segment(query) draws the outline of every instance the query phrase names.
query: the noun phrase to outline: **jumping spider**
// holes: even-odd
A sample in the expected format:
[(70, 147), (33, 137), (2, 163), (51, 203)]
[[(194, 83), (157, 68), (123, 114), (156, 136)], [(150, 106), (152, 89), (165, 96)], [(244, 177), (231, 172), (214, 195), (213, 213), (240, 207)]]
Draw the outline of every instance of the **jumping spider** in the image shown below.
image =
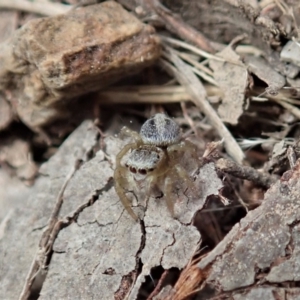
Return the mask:
[(188, 188), (192, 188), (195, 184), (185, 169), (181, 164), (183, 155), (187, 154), (192, 157), (198, 162), (196, 145), (186, 140), (180, 142), (181, 136), (181, 132), (178, 124), (173, 120), (164, 114), (158, 113), (146, 121), (142, 126), (139, 134), (125, 127), (122, 129), (122, 133), (132, 138), (135, 142), (125, 145), (116, 157), (116, 168), (114, 173), (115, 189), (123, 205), (133, 219), (138, 220), (138, 218), (131, 207), (131, 203), (126, 194), (126, 190), (129, 186), (138, 182), (144, 181), (145, 185), (146, 196), (150, 198), (150, 193), (153, 187), (157, 186), (161, 187), (165, 197), (167, 206), (172, 216), (174, 217), (174, 203), (172, 197), (172, 192), (173, 184), (179, 180), (183, 180)]

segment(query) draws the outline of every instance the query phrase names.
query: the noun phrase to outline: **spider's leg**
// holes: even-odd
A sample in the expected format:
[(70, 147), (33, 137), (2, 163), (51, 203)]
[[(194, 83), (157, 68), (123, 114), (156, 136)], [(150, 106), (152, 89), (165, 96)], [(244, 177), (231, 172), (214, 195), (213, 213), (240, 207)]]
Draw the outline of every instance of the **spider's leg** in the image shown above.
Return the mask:
[(189, 175), (186, 171), (181, 165), (177, 164), (174, 166), (177, 172), (177, 173), (181, 179), (182, 179), (189, 189), (193, 189), (194, 185), (194, 183), (192, 179), (191, 179)]
[(134, 212), (131, 207), (131, 203), (126, 194), (124, 190), (124, 186), (128, 185), (128, 180), (126, 179), (127, 169), (121, 165), (121, 161), (124, 155), (131, 149), (135, 148), (137, 145), (136, 143), (132, 143), (127, 145), (120, 151), (116, 157), (116, 165), (114, 173), (115, 189), (123, 205), (132, 218), (137, 221), (139, 219), (138, 218)]
[(133, 143), (129, 144), (125, 146), (124, 147), (117, 155), (116, 158), (116, 171), (117, 169), (122, 167), (121, 164), (121, 160), (126, 153), (131, 149), (135, 148), (136, 147), (136, 143)]
[(200, 165), (200, 162), (198, 154), (198, 147), (193, 143), (187, 140), (185, 142), (185, 147), (190, 150), (191, 155), (195, 160), (196, 161), (198, 166)]
[(132, 209), (130, 200), (128, 198), (123, 187), (124, 185), (125, 187), (128, 183), (128, 182), (125, 175), (122, 171), (125, 171), (126, 173), (126, 169), (123, 170), (123, 167), (119, 167), (118, 169), (117, 167), (114, 173), (115, 185), (116, 194), (117, 193), (124, 207), (130, 215), (135, 221), (138, 221), (138, 217), (137, 216)]
[(165, 156), (164, 156), (160, 163), (160, 164), (147, 178), (147, 183), (145, 188), (146, 194), (147, 192), (146, 199), (146, 204), (149, 199), (150, 198), (152, 189), (156, 186), (154, 185), (158, 185), (159, 181), (160, 178), (164, 177), (164, 176), (168, 171), (167, 161)]
[(151, 177), (147, 178), (147, 184), (145, 186), (145, 196), (144, 194), (145, 198), (145, 203), (147, 203), (150, 197), (151, 191), (153, 184), (153, 177), (149, 176)]
[(196, 155), (198, 151), (198, 149), (197, 145), (196, 145), (190, 141), (189, 140), (185, 140), (184, 143), (186, 148), (187, 147), (189, 149)]
[(164, 188), (165, 194), (165, 198), (167, 206), (170, 212), (172, 217), (174, 218), (174, 203), (172, 199), (172, 179), (169, 177), (168, 176), (165, 180), (165, 184)]
[(127, 137), (129, 137), (133, 138), (136, 143), (137, 143), (141, 142), (141, 138), (139, 134), (136, 132), (130, 129), (125, 126), (121, 129), (119, 136), (122, 138)]
[(168, 152), (171, 153), (174, 151), (179, 153), (188, 151), (192, 158), (196, 160), (197, 164), (199, 162), (198, 151), (198, 149), (196, 145), (191, 142), (187, 140), (184, 141), (179, 144), (177, 144), (173, 145), (168, 148)]

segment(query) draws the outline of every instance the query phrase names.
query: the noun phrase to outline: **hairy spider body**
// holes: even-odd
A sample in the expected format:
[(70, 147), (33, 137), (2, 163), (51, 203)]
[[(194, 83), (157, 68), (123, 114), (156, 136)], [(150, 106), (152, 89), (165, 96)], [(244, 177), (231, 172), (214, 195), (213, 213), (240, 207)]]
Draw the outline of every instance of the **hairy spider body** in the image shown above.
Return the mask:
[(136, 149), (132, 150), (129, 156), (125, 165), (133, 175), (137, 181), (139, 179), (137, 175), (146, 176), (150, 173), (154, 171), (159, 165), (163, 163), (164, 157), (164, 151), (160, 148), (155, 146), (149, 145), (144, 145)]
[(188, 141), (184, 141), (180, 142), (181, 137), (179, 125), (173, 120), (164, 114), (156, 114), (144, 123), (139, 134), (126, 128), (122, 128), (122, 133), (133, 138), (134, 142), (125, 146), (116, 157), (116, 168), (114, 173), (115, 185), (115, 189), (123, 205), (133, 219), (138, 220), (138, 218), (132, 209), (130, 201), (126, 195), (126, 191), (130, 186), (143, 181), (145, 185), (146, 192), (149, 198), (151, 190), (155, 185), (160, 186), (164, 194), (169, 211), (174, 217), (174, 203), (172, 199), (172, 188), (174, 183), (182, 179), (189, 189), (193, 187), (193, 182), (187, 172), (181, 164), (181, 159), (187, 150), (192, 157), (197, 159), (197, 150), (195, 145)]
[(163, 114), (156, 114), (151, 118), (146, 121), (142, 126), (140, 131), (140, 135), (142, 140), (145, 144), (152, 144), (158, 146), (168, 146), (179, 142), (181, 136), (180, 132), (180, 128), (176, 122)]

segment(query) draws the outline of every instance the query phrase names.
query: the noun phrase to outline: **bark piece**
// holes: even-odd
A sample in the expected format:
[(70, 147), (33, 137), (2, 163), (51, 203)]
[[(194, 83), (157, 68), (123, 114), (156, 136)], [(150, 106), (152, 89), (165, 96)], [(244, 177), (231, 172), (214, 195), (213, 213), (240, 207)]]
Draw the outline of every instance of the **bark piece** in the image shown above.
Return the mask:
[[(24, 202), (24, 198), (27, 198), (31, 192), (31, 188), (23, 184), (18, 178), (10, 176), (4, 169), (0, 169), (0, 188), (1, 186), (0, 193), (0, 226), (1, 228), (1, 223), (4, 218), (9, 218), (9, 214), (16, 208), (20, 206)], [(0, 234), (0, 241), (1, 239), (1, 232)], [(4, 222), (3, 225), (4, 227)]]
[(11, 108), (9, 104), (6, 100), (4, 96), (0, 92), (0, 131), (8, 127), (11, 122), (13, 121), (13, 113)]
[(145, 280), (145, 277), (150, 274), (152, 267), (161, 266), (165, 269), (169, 269), (173, 267), (181, 269), (186, 265), (196, 250), (201, 237), (198, 231), (193, 225), (189, 225), (195, 212), (202, 209), (207, 200), (207, 197), (211, 195), (217, 195), (219, 190), (223, 186), (215, 171), (213, 164), (209, 164), (200, 169), (200, 173), (197, 177), (196, 184), (201, 185), (202, 193), (198, 195), (198, 199), (191, 200), (186, 197), (176, 202), (175, 210), (178, 216), (178, 220), (172, 218), (167, 210), (166, 203), (161, 199), (155, 201), (155, 199), (150, 199), (147, 209), (144, 221), (145, 227), (145, 245), (141, 254), (141, 260), (143, 264), (142, 272), (139, 275), (130, 294), (130, 299), (138, 299), (139, 292), (141, 285)]
[(298, 66), (300, 66), (300, 58), (299, 60), (300, 54), (300, 48), (298, 43), (294, 41), (289, 41), (283, 48), (280, 54), (281, 59), (284, 61), (293, 63)]
[[(5, 11), (0, 11), (0, 43), (2, 43), (10, 37), (13, 33), (17, 27), (18, 17), (18, 13), (15, 11), (7, 11), (3, 10)], [(0, 93), (0, 131), (8, 127), (8, 125), (12, 122), (13, 118), (13, 113), (11, 108), (9, 104), (2, 93)]]
[(289, 288), (291, 289), (286, 289), (286, 300), (299, 300), (300, 298), (300, 289), (298, 288)]
[[(140, 247), (141, 237), (141, 233), (139, 224), (133, 224), (125, 214), (110, 224), (101, 225), (96, 222), (78, 226), (75, 222), (66, 229), (61, 231), (57, 240), (54, 246), (54, 252), (51, 263), (50, 269), (42, 289), (40, 299), (53, 299), (54, 296), (60, 299), (65, 299), (69, 297), (73, 299), (113, 299), (114, 293), (118, 291), (123, 275), (129, 273), (135, 269), (136, 262), (135, 255)], [(109, 197), (104, 199), (109, 202)]]
[(255, 288), (251, 289), (248, 293), (235, 294), (233, 297), (234, 300), (254, 300), (258, 299), (271, 300), (275, 300), (282, 299), (282, 300), (286, 299), (285, 296), (285, 290), (283, 289), (278, 289), (274, 287), (262, 287), (260, 288)]
[(265, 90), (272, 95), (276, 95), (280, 89), (284, 86), (286, 82), (285, 77), (280, 74), (273, 69), (271, 67), (263, 58), (251, 56), (252, 57), (249, 56), (245, 58), (245, 61), (249, 71), (265, 82), (268, 86)]
[[(41, 236), (41, 231), (46, 225), (51, 214), (57, 198), (67, 175), (79, 159), (83, 161), (87, 159), (87, 154), (94, 146), (96, 142), (97, 131), (92, 129), (92, 123), (87, 121), (82, 124), (78, 129), (74, 131), (57, 152), (42, 168), (45, 174), (45, 176), (40, 176), (36, 181), (29, 196), (24, 198), (6, 217), (1, 224), (2, 232), (0, 239), (0, 259), (1, 263), (0, 268), (0, 294), (6, 299), (18, 299), (25, 284), (27, 275), (30, 271), (33, 262), (36, 258), (36, 254)], [(46, 176), (46, 170), (48, 171)]]
[[(298, 277), (298, 263), (296, 258), (298, 254), (298, 227), (297, 223), (300, 218), (300, 210), (299, 195), (300, 183), (299, 179), (300, 173), (300, 161), (298, 161), (293, 171), (289, 171), (284, 174), (280, 181), (270, 188), (266, 194), (261, 206), (251, 212), (237, 224), (233, 228), (221, 243), (208, 255), (200, 261), (199, 267), (207, 272), (207, 283), (213, 287), (225, 291), (229, 291), (254, 284), (259, 273), (260, 281), (264, 279), (274, 282), (278, 280), (279, 276), (278, 271), (281, 270), (281, 276), (286, 276), (291, 280)], [(283, 271), (289, 272), (283, 275)], [(270, 271), (264, 271), (270, 268)]]
[(218, 83), (224, 95), (222, 100), (222, 104), (218, 107), (218, 112), (220, 116), (223, 121), (232, 124), (237, 124), (239, 118), (243, 112), (244, 100), (245, 93), (248, 83), (248, 74), (247, 67), (240, 61), (240, 57), (235, 53), (231, 46), (227, 46), (225, 49), (218, 53), (218, 55), (226, 60), (225, 62), (221, 62), (216, 60), (210, 60), (210, 65), (214, 72), (214, 78)]
[[(178, 199), (175, 209), (178, 216), (178, 220), (172, 218), (163, 198), (159, 199), (150, 198), (148, 204), (139, 199), (137, 209), (145, 209), (145, 216), (143, 221), (135, 222), (123, 207), (112, 185), (113, 167), (105, 158), (103, 152), (99, 151), (95, 157), (81, 166), (69, 182), (64, 193), (64, 202), (59, 214), (59, 218), (66, 220), (71, 218), (77, 220), (60, 231), (53, 247), (54, 252), (49, 267), (49, 271), (42, 289), (40, 299), (51, 299), (55, 297), (62, 299), (69, 297), (76, 299), (86, 299), (97, 298), (100, 294), (102, 299), (112, 299), (118, 295), (129, 295), (129, 299), (135, 299), (146, 276), (150, 274), (152, 268), (160, 265), (166, 269), (174, 267), (183, 268), (187, 263), (197, 248), (200, 238), (199, 232), (193, 225), (189, 225), (195, 212), (203, 207), (209, 195), (218, 194), (219, 189), (223, 186), (215, 171), (213, 164), (204, 166), (196, 180), (196, 185), (201, 185), (201, 195), (195, 196), (194, 191), (176, 194), (173, 198)], [(109, 137), (105, 139), (106, 149), (113, 159), (125, 143), (119, 139)], [(139, 274), (140, 260), (143, 267)]]
[(144, 24), (112, 0), (104, 3), (74, 9), (66, 14), (48, 18), (34, 19), (19, 29), (11, 39), (2, 45), (0, 53), (0, 90), (10, 91), (12, 103), (22, 121), (32, 128), (39, 127), (55, 118), (66, 118), (71, 117), (70, 111), (65, 109), (65, 100), (98, 90), (151, 64), (157, 59), (160, 53), (159, 39), (154, 35), (153, 28)]
[(257, 287), (249, 290), (243, 291), (240, 293), (234, 293), (233, 295), (233, 299), (236, 300), (254, 300), (258, 299), (269, 300), (299, 300), (300, 298), (300, 289), (298, 288), (288, 288), (268, 287)]
[(18, 12), (16, 11), (15, 11), (4, 10), (0, 11), (0, 43), (4, 42), (6, 40), (11, 36), (17, 27), (18, 23)]
[(300, 260), (299, 256), (300, 252), (300, 226), (296, 225), (291, 231), (291, 237), (292, 241), (291, 246), (292, 244), (293, 250), (291, 256), (286, 260), (277, 263), (270, 271), (266, 278), (270, 282), (275, 282), (275, 283), (287, 281), (299, 281), (300, 277)]
[(283, 60), (281, 60), (280, 55), (278, 52), (272, 52), (267, 58), (270, 65), (273, 69), (279, 72), (284, 76), (286, 76), (287, 81), (290, 79), (294, 78), (298, 75), (300, 68), (300, 67), (295, 64), (291, 63), (288, 63)]
[(7, 140), (2, 140), (2, 144), (4, 144), (0, 146), (0, 163), (5, 164), (11, 173), (12, 174), (16, 175), (19, 179), (23, 180), (26, 184), (31, 185), (38, 172), (38, 168), (36, 164), (32, 159), (32, 155), (29, 143), (23, 140), (19, 139), (14, 140), (12, 139)]

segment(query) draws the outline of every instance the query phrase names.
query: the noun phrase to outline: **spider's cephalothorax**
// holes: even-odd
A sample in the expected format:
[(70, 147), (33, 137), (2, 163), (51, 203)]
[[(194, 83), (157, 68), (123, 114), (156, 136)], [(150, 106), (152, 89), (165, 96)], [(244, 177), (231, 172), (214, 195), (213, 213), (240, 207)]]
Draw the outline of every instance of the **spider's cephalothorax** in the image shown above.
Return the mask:
[(157, 169), (158, 166), (163, 163), (164, 159), (165, 159), (164, 152), (161, 148), (149, 145), (143, 145), (138, 148), (133, 150), (132, 150), (127, 159), (125, 165), (132, 174), (135, 180), (140, 180), (144, 179), (152, 172)]
[(126, 128), (121, 129), (123, 133), (133, 138), (134, 142), (126, 145), (119, 153), (116, 158), (116, 168), (114, 173), (115, 187), (117, 193), (125, 208), (134, 219), (138, 221), (138, 218), (132, 209), (130, 201), (126, 195), (126, 190), (138, 182), (145, 181), (146, 194), (149, 196), (153, 186), (157, 185), (161, 186), (170, 212), (174, 217), (174, 205), (171, 194), (173, 183), (179, 179), (184, 180), (188, 187), (192, 187), (193, 183), (189, 175), (181, 164), (182, 156), (188, 151), (192, 158), (197, 158), (197, 150), (195, 145), (188, 141), (180, 141), (181, 137), (180, 129), (177, 123), (165, 114), (159, 113), (147, 120), (143, 125), (139, 134)]

